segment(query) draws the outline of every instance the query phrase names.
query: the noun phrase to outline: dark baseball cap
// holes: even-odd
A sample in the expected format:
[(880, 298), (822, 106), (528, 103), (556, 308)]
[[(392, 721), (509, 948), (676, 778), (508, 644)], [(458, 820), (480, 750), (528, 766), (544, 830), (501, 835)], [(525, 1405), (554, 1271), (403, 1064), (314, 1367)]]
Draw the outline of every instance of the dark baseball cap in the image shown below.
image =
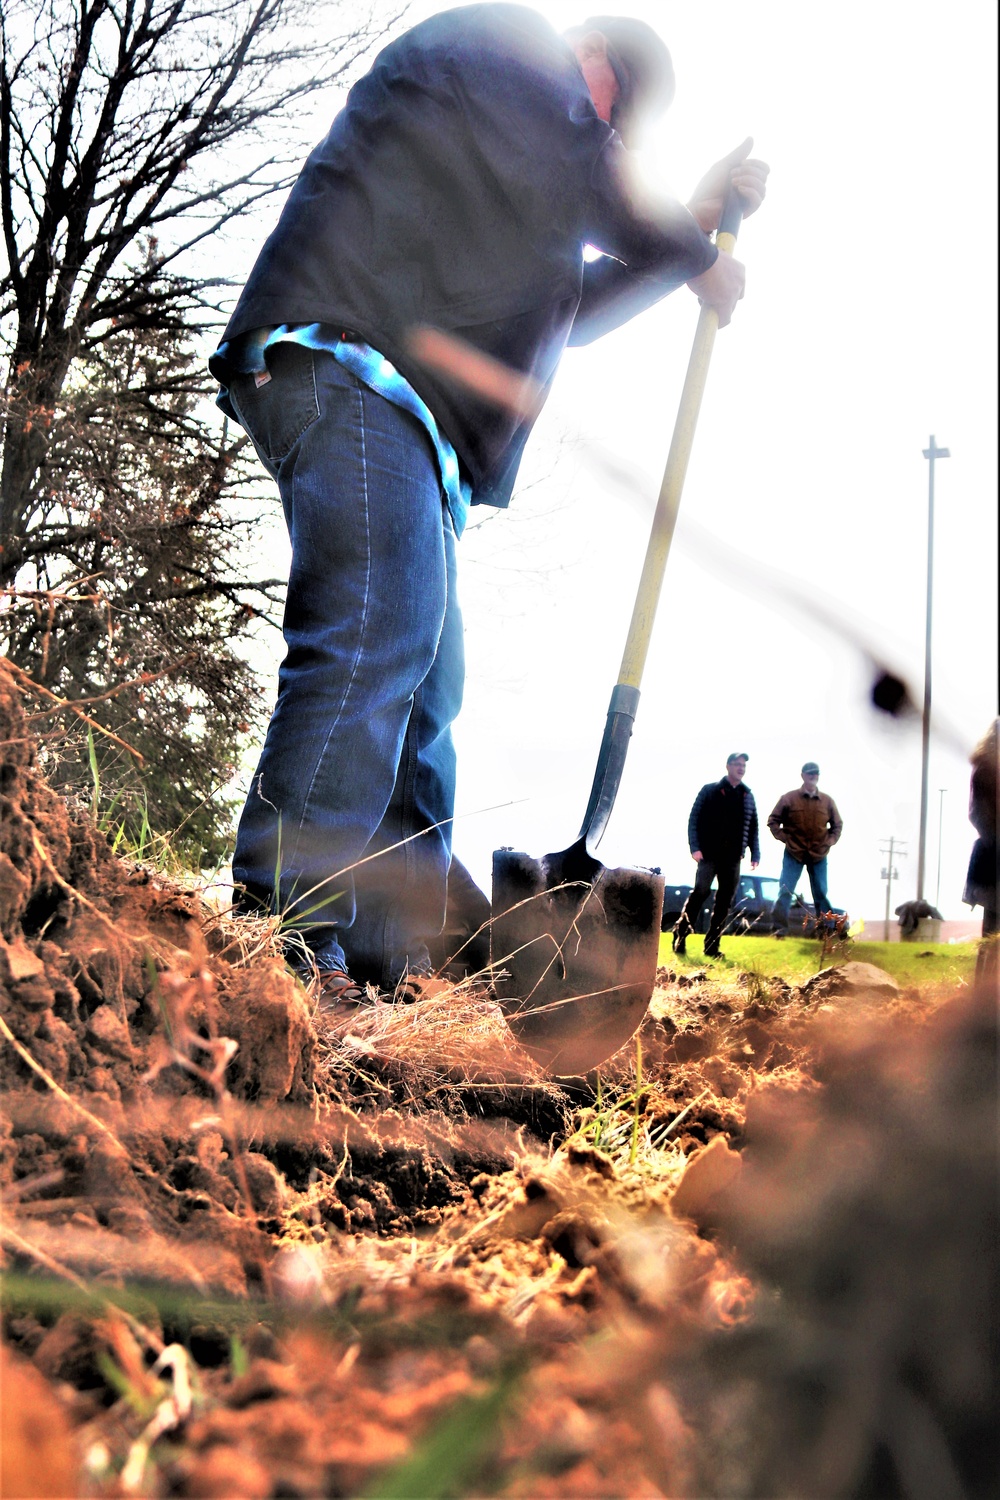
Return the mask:
[(734, 752), (727, 756), (726, 764), (728, 765), (736, 760), (741, 759), (748, 760), (750, 756), (745, 752)]
[(820, 774), (820, 767), (813, 761), (807, 761), (801, 768), (801, 774)]
[(638, 125), (665, 112), (674, 98), (675, 78), (671, 56), (666, 46), (650, 25), (640, 19), (618, 16), (591, 16), (584, 23), (584, 29), (601, 31), (608, 43), (608, 60), (619, 86), (619, 97), (612, 111), (611, 123), (629, 145)]

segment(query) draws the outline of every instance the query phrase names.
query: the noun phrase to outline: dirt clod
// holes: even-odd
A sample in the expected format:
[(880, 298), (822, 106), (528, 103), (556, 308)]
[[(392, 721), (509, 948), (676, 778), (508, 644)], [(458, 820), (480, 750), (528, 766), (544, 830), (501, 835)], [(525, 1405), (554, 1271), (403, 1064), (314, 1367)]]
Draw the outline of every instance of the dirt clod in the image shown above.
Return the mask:
[(870, 1005), (896, 998), (900, 988), (891, 975), (871, 964), (850, 961), (843, 964), (823, 969), (811, 977), (801, 988), (802, 997), (810, 1001), (852, 1000)]

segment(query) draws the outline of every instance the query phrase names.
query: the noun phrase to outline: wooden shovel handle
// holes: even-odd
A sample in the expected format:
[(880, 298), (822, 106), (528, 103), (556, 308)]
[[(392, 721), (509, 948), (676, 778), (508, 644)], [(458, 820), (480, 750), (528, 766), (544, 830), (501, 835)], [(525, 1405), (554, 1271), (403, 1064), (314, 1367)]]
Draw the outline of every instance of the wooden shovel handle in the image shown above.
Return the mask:
[[(714, 308), (703, 306), (700, 313), (646, 552), (643, 568), (617, 683), (639, 689), (673, 536), (718, 325), (718, 314)], [(743, 208), (737, 193), (731, 192), (728, 197), (716, 241), (721, 253), (733, 254)]]
[[(580, 834), (588, 853), (592, 855), (605, 829), (616, 798), (639, 699), (639, 690), (679, 509), (680, 501), (718, 325), (716, 309), (702, 306), (678, 410), (617, 683), (612, 692), (601, 749), (587, 809)], [(738, 194), (731, 189), (725, 203), (716, 242), (721, 253), (733, 254), (742, 217), (742, 204)]]

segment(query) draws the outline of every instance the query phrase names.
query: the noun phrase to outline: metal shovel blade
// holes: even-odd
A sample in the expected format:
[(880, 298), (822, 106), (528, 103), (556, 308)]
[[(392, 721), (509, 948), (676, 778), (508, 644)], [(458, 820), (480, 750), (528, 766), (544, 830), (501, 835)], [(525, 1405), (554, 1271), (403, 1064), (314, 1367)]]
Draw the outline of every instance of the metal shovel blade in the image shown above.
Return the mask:
[(568, 849), (536, 860), (523, 853), (500, 849), (494, 853), (491, 943), (495, 990), (512, 1034), (546, 1071), (557, 1076), (579, 1075), (593, 1069), (624, 1045), (642, 1022), (655, 983), (663, 896), (663, 878), (645, 870), (629, 868), (608, 869), (587, 853), (583, 837)]

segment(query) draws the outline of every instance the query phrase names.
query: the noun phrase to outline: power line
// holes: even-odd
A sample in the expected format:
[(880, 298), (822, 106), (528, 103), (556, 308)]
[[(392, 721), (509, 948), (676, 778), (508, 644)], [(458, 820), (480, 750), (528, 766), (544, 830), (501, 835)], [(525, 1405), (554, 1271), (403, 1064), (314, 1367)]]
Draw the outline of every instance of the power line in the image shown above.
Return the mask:
[(894, 859), (898, 854), (902, 857), (907, 857), (905, 846), (906, 841), (898, 840), (893, 836), (889, 836), (888, 847), (884, 845), (880, 846), (880, 853), (888, 855), (888, 864), (882, 868), (881, 876), (887, 883), (883, 941), (890, 942), (890, 927), (891, 889), (893, 880), (898, 878), (898, 873), (894, 865)]

